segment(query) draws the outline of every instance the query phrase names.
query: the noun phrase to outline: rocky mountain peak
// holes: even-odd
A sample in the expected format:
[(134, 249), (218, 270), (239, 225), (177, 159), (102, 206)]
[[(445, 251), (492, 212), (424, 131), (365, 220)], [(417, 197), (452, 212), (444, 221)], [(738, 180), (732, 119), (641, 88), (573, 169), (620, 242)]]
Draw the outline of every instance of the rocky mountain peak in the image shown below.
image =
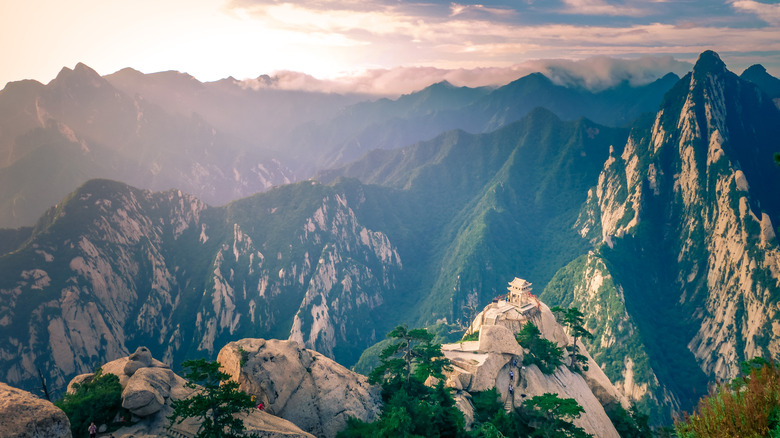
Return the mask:
[(748, 74), (766, 74), (767, 72), (766, 68), (763, 65), (759, 64), (754, 64), (746, 69), (743, 73), (743, 75)]
[(57, 76), (49, 85), (54, 87), (59, 86), (76, 86), (84, 84), (92, 84), (93, 86), (97, 86), (107, 83), (96, 71), (84, 64), (79, 62), (72, 70), (64, 66)]
[(721, 73), (727, 71), (725, 63), (722, 61), (717, 53), (711, 50), (708, 50), (701, 53), (693, 69), (694, 76), (707, 72), (714, 73)]
[[(621, 154), (610, 155), (589, 200), (596, 212), (589, 214), (595, 226), (583, 227), (583, 236), (600, 226), (606, 247), (602, 252), (611, 263), (632, 256), (658, 267), (651, 275), (620, 266), (614, 271), (622, 284), (615, 286), (628, 305), (641, 301), (643, 307), (666, 308), (668, 321), (680, 321), (678, 328), (669, 323), (668, 334), (684, 333), (686, 349), (665, 353), (679, 362), (678, 368), (690, 370), (685, 383), (675, 375), (661, 376), (662, 386), (676, 387), (683, 406), (699, 397), (688, 389), (697, 378), (702, 383), (704, 374), (726, 380), (738, 375), (740, 361), (777, 352), (778, 338), (772, 327), (776, 312), (777, 275), (780, 258), (775, 242), (769, 233), (777, 216), (777, 198), (766, 189), (775, 186), (780, 175), (770, 157), (776, 148), (778, 113), (772, 102), (750, 84), (729, 71), (714, 51), (703, 52), (691, 73), (677, 83), (668, 94), (649, 131), (632, 133)], [(655, 327), (655, 321), (637, 313), (639, 326)], [(652, 387), (654, 378), (645, 365), (646, 382)], [(656, 390), (657, 400), (672, 399)], [(637, 226), (642, 222), (651, 226)]]
[(744, 71), (740, 77), (742, 79), (751, 82), (756, 85), (759, 89), (770, 97), (775, 99), (780, 98), (780, 79), (777, 78), (768, 73), (766, 69), (761, 64), (755, 64)]

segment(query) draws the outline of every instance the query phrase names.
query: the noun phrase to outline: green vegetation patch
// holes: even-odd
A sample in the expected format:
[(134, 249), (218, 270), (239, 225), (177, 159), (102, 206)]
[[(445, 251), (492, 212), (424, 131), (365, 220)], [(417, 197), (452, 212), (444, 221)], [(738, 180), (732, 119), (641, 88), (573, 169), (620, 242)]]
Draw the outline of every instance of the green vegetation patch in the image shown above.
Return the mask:
[(529, 353), (524, 356), (523, 363), (526, 365), (537, 365), (542, 372), (546, 374), (552, 374), (559, 366), (563, 364), (563, 350), (557, 344), (542, 337), (539, 329), (531, 322), (527, 322), (520, 332), (515, 335), (517, 341), (523, 347), (529, 349)]
[(56, 406), (64, 411), (71, 424), (71, 431), (73, 436), (86, 436), (89, 424), (93, 422), (99, 425), (104, 424), (111, 426), (114, 419), (121, 410), (121, 398), (122, 388), (116, 375), (112, 374), (103, 374), (100, 368), (93, 375), (82, 382), (74, 385), (74, 392), (66, 393), (62, 400), (55, 402)]

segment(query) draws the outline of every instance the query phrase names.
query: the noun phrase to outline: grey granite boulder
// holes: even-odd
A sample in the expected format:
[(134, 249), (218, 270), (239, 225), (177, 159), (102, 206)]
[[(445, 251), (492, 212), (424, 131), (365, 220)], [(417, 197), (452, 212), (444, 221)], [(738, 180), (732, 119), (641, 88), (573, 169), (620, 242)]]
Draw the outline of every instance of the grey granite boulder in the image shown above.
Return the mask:
[(238, 381), (242, 390), (255, 396), (267, 406), (267, 411), (292, 422), (305, 431), (318, 437), (331, 438), (344, 428), (349, 417), (355, 417), (370, 422), (378, 417), (381, 407), (381, 391), (379, 387), (368, 384), (366, 377), (349, 370), (334, 361), (315, 351), (306, 349), (294, 341), (251, 339), (243, 339), (228, 344), (219, 352), (218, 359), (225, 371)]
[(152, 366), (153, 360), (151, 353), (146, 347), (138, 347), (135, 352), (128, 357), (128, 361), (125, 365), (123, 370), (126, 375), (131, 376), (139, 369)]
[(48, 401), (39, 398), (25, 391), (0, 383), (0, 435), (4, 438), (71, 438), (70, 423), (64, 412)]
[(122, 393), (122, 407), (128, 409), (135, 415), (143, 417), (156, 413), (162, 409), (170, 395), (172, 383), (174, 379), (174, 373), (169, 369), (145, 367), (137, 370), (127, 384)]

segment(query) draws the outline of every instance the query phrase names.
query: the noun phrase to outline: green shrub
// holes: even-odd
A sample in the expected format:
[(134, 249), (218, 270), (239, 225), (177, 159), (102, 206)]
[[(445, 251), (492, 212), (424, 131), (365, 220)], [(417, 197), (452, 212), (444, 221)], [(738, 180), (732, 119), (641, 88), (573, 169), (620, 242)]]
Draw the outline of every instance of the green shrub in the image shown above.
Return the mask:
[(701, 399), (696, 412), (675, 423), (676, 432), (680, 438), (719, 437), (780, 437), (780, 368), (770, 362), (759, 368), (755, 368), (754, 364), (759, 363), (755, 360), (747, 363), (742, 370), (751, 371), (749, 375), (735, 380), (729, 385), (722, 385)]
[(479, 340), (479, 335), (480, 333), (481, 332), (477, 331), (470, 334), (467, 334), (463, 336), (463, 337), (459, 342), (475, 341)]
[(632, 405), (630, 410), (626, 410), (618, 403), (612, 403), (604, 406), (605, 411), (621, 438), (651, 438), (653, 434), (649, 426), (649, 416), (639, 411), (636, 405)]
[[(347, 428), (338, 434), (339, 438), (362, 437), (465, 437), (463, 416), (456, 406), (450, 389), (444, 387), (443, 371), (451, 369), (448, 361), (441, 353), (441, 345), (433, 343), (434, 336), (425, 329), (408, 329), (404, 326), (398, 326), (387, 335), (394, 341), (380, 353), (381, 364), (372, 371), (369, 382), (381, 384), (384, 403), (380, 417), (371, 424), (351, 417), (347, 423)], [(433, 387), (428, 387), (424, 383), (429, 376), (437, 377), (438, 383)]]
[(112, 374), (103, 374), (102, 369), (98, 369), (93, 376), (88, 378), (79, 384), (74, 384), (74, 393), (66, 393), (62, 400), (55, 402), (56, 406), (63, 410), (70, 420), (72, 436), (86, 436), (88, 427), (91, 422), (98, 424), (110, 424), (121, 409), (121, 398), (122, 388), (116, 375)]
[(525, 401), (519, 410), (521, 414), (534, 429), (530, 437), (561, 437), (584, 438), (593, 437), (571, 422), (580, 416), (585, 410), (572, 398), (560, 398), (557, 394), (546, 393), (531, 398)]
[(210, 362), (203, 359), (183, 361), (182, 366), (189, 371), (184, 375), (187, 380), (186, 387), (198, 390), (185, 399), (175, 400), (170, 404), (174, 411), (168, 418), (171, 427), (189, 418), (200, 419), (200, 425), (195, 438), (236, 438), (244, 436), (245, 427), (242, 419), (235, 414), (251, 412), (255, 405), (250, 395), (240, 390), (238, 382), (230, 379), (229, 375), (221, 371), (219, 362)]
[(533, 364), (537, 365), (542, 372), (546, 374), (552, 374), (559, 366), (563, 364), (563, 350), (557, 344), (542, 337), (538, 328), (528, 321), (521, 331), (515, 335), (516, 339), (520, 345), (529, 350), (529, 353), (524, 356), (524, 365), (529, 365)]

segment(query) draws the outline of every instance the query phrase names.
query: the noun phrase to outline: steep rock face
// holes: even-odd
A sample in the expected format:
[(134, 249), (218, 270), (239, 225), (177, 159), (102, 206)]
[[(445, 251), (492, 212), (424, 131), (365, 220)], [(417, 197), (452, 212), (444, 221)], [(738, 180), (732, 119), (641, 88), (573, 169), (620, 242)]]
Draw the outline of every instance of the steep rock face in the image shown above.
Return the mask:
[[(513, 336), (528, 320), (537, 326), (546, 338), (564, 345), (569, 341), (561, 326), (556, 323), (554, 317), (544, 304), (527, 312), (516, 312), (517, 308), (509, 303), (500, 302), (488, 305), (474, 320), (471, 329), (479, 332), (479, 341), (442, 345), (444, 356), (452, 361), (453, 370), (447, 374), (446, 385), (456, 390), (456, 400), (467, 418), (474, 416), (469, 401), (469, 391), (483, 391), (493, 388), (497, 389), (506, 408), (519, 407), (526, 399), (546, 393), (554, 393), (563, 398), (573, 398), (585, 411), (574, 423), (589, 433), (601, 437), (619, 437), (618, 433), (607, 416), (602, 405), (611, 402), (625, 403), (623, 399), (590, 357), (590, 370), (582, 375), (571, 372), (566, 366), (561, 366), (551, 375), (542, 373), (536, 365), (523, 366), (524, 351)], [(513, 392), (508, 391), (511, 384)]]
[[(780, 258), (773, 223), (777, 223), (780, 206), (770, 187), (777, 187), (780, 179), (771, 159), (780, 125), (780, 113), (766, 95), (728, 71), (715, 52), (703, 52), (692, 73), (683, 78), (668, 94), (650, 130), (635, 129), (622, 152), (611, 155), (577, 222), (581, 235), (606, 244), (601, 250), (624, 292), (629, 313), (634, 313), (640, 331), (650, 330), (654, 322), (668, 320), (661, 339), (675, 339), (667, 347), (648, 345), (652, 362), (663, 367), (666, 353), (676, 360), (693, 354), (700, 369), (713, 379), (729, 379), (737, 376), (740, 361), (757, 356), (776, 357), (780, 349), (780, 325), (776, 324), (780, 291)], [(680, 365), (684, 372), (665, 376), (660, 384), (691, 398), (691, 385), (704, 389), (687, 364)], [(669, 352), (677, 342), (686, 343), (689, 351)], [(650, 344), (660, 343), (642, 336)]]
[(72, 436), (70, 429), (70, 423), (64, 412), (48, 401), (37, 398), (31, 394), (0, 382), (0, 429), (3, 437), (12, 438), (68, 438)]
[(643, 412), (650, 414), (656, 422), (669, 417), (671, 411), (679, 410), (679, 400), (665, 387), (661, 385), (651, 364), (649, 356), (633, 317), (628, 313), (621, 285), (616, 283), (603, 259), (593, 252), (576, 259), (557, 273), (546, 287), (540, 298), (549, 302), (554, 302), (565, 308), (576, 307), (586, 315), (585, 326), (594, 337), (589, 340), (583, 340), (590, 354), (618, 391), (630, 401), (637, 404)]
[(219, 353), (218, 359), (227, 373), (240, 384), (240, 388), (265, 403), (267, 412), (290, 421), (302, 429), (319, 437), (333, 437), (346, 426), (346, 420), (351, 416), (368, 422), (373, 421), (380, 414), (381, 400), (380, 388), (367, 383), (366, 377), (352, 372), (317, 352), (302, 348), (297, 342), (289, 341), (254, 339), (244, 339), (227, 344)]
[[(378, 319), (373, 310), (384, 303), (383, 296), (395, 286), (402, 264), (397, 250), (384, 233), (369, 229), (359, 222), (350, 204), (360, 202), (360, 198), (350, 200), (344, 192), (329, 192), (317, 184), (308, 183), (317, 197), (306, 198), (305, 208), (309, 212), (295, 219), (301, 222), (284, 224), (285, 242), (277, 246), (270, 246), (268, 240), (279, 240), (272, 234), (280, 231), (268, 228), (259, 233), (255, 232), (257, 216), (245, 218), (234, 225), (232, 238), (225, 243), (217, 254), (213, 269), (214, 290), (209, 304), (205, 302), (195, 321), (201, 342), (197, 348), (213, 352), (216, 339), (231, 339), (238, 333), (253, 334), (246, 328), (258, 325), (283, 336), (277, 324), (290, 316), (281, 314), (279, 309), (296, 310), (287, 337), (332, 357), (338, 353), (337, 346), (348, 339), (366, 345), (376, 341), (376, 333), (361, 330), (365, 323)], [(281, 215), (271, 206), (256, 213), (267, 216), (272, 223)], [(247, 206), (235, 206), (237, 211)]]
[[(180, 289), (163, 253), (165, 243), (196, 223), (205, 205), (195, 199), (176, 192), (153, 194), (105, 181), (96, 181), (75, 194), (59, 208), (52, 210), (38, 225), (39, 240), (19, 252), (17, 256), (38, 261), (40, 269), (6, 270), (7, 276), (0, 288), (0, 307), (4, 315), (0, 324), (9, 330), (10, 337), (0, 341), (0, 355), (8, 364), (3, 367), (7, 381), (18, 382), (35, 373), (36, 364), (52, 372), (52, 384), (64, 387), (66, 377), (91, 369), (96, 358), (113, 358), (125, 355), (128, 342), (165, 337), (170, 325), (171, 312)], [(82, 223), (84, 211), (99, 211), (88, 223)]]
[(70, 377), (90, 370), (96, 361), (125, 356), (127, 347), (142, 344), (167, 363), (178, 363), (188, 351), (201, 351), (214, 358), (218, 346), (241, 335), (289, 337), (349, 363), (360, 350), (353, 346), (376, 343), (375, 331), (362, 329), (368, 324), (382, 324), (383, 313), (377, 308), (388, 305), (386, 296), (397, 288), (397, 278), (403, 267), (398, 250), (386, 234), (363, 225), (354, 210), (365, 199), (359, 190), (338, 189), (308, 182), (282, 188), (219, 208), (209, 207), (195, 198), (177, 191), (155, 193), (134, 189), (116, 182), (96, 179), (78, 190), (40, 221), (27, 245), (1, 259), (0, 267), (6, 275), (0, 281), (0, 324), (11, 336), (0, 341), (0, 369), (8, 382), (19, 383), (37, 378), (37, 366), (50, 375), (51, 386), (64, 387)]
[[(479, 349), (493, 349), (489, 343), (501, 339), (498, 343), (505, 352), (508, 345), (517, 344), (514, 334), (519, 332), (526, 323), (530, 322), (540, 330), (542, 336), (562, 347), (573, 344), (573, 341), (556, 319), (546, 304), (538, 301), (535, 307), (520, 309), (509, 303), (498, 301), (487, 306), (475, 318), (470, 327), (471, 332), (480, 332)], [(581, 373), (590, 388), (590, 392), (597, 396), (601, 404), (616, 403), (626, 404), (626, 399), (613, 385), (600, 366), (596, 363), (587, 350), (584, 350), (580, 353), (587, 357), (589, 369)], [(496, 327), (506, 328), (510, 336), (497, 337), (491, 330), (496, 330)], [(488, 334), (486, 341), (482, 341), (482, 333), (486, 329)]]

